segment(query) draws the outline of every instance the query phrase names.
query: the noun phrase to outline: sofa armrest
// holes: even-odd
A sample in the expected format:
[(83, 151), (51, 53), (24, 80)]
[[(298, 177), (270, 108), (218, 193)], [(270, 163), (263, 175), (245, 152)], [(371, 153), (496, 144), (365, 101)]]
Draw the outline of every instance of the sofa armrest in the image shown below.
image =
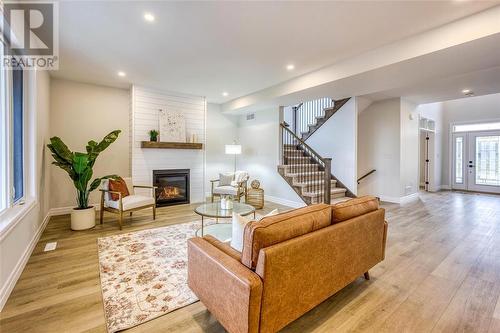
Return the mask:
[(241, 333), (246, 332), (256, 333), (259, 329), (260, 311), (263, 285), (260, 277), (237, 260), (219, 249), (203, 238), (196, 237), (188, 240), (188, 285), (206, 307), (229, 332)]
[(217, 248), (226, 254), (230, 256), (239, 261), (241, 261), (241, 256), (242, 256), (241, 252), (238, 251), (234, 249), (227, 243), (225, 243), (217, 239), (213, 236), (208, 234), (209, 235), (204, 235), (203, 238), (204, 239)]

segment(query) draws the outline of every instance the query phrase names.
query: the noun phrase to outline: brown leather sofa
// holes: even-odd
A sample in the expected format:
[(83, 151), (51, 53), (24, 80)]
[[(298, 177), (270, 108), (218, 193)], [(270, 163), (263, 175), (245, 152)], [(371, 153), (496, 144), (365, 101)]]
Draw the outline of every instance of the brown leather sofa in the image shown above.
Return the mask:
[(207, 308), (230, 333), (257, 332), (276, 332), (337, 292), (363, 274), (369, 279), (368, 270), (384, 259), (387, 225), (384, 219), (385, 211), (379, 207), (378, 200), (373, 197), (360, 197), (333, 206), (322, 204), (305, 207), (265, 218), (259, 222), (250, 222), (245, 228), (242, 253), (210, 236), (192, 238), (188, 242), (188, 285)]

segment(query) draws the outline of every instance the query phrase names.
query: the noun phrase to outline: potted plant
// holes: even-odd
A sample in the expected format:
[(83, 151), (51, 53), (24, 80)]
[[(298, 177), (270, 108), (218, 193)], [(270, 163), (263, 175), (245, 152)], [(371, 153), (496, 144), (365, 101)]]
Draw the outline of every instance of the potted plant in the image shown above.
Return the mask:
[(155, 142), (157, 141), (159, 132), (158, 131), (153, 129), (149, 131), (150, 139), (151, 142)]
[(89, 141), (86, 147), (86, 153), (76, 152), (72, 152), (59, 137), (54, 137), (50, 138), (50, 142), (47, 146), (50, 150), (55, 161), (51, 163), (67, 172), (72, 180), (77, 192), (77, 206), (72, 210), (71, 217), (71, 230), (80, 230), (89, 229), (95, 226), (95, 208), (88, 205), (89, 193), (98, 188), (103, 179), (114, 178), (119, 176), (112, 175), (96, 178), (89, 184), (93, 175), (93, 166), (99, 154), (118, 138), (120, 130), (115, 130), (105, 136), (101, 142)]

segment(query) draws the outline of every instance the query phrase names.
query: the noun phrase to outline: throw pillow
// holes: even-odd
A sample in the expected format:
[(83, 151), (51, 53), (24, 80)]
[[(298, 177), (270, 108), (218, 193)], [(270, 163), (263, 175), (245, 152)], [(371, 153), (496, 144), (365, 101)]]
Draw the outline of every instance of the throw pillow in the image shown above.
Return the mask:
[(233, 174), (219, 174), (219, 186), (230, 186), (232, 181), (233, 181)]
[[(245, 225), (252, 221), (252, 219), (239, 215), (241, 214), (233, 213), (232, 220), (232, 236), (230, 246), (237, 251), (242, 252), (243, 246), (243, 240)], [(262, 217), (257, 220), (258, 221), (265, 217), (274, 215), (278, 214), (278, 209), (274, 209), (273, 211)]]
[[(128, 196), (129, 192), (126, 183), (124, 179), (120, 177), (117, 177), (119, 178), (109, 180), (109, 190), (111, 191), (120, 192), (122, 196), (122, 198)], [(117, 194), (111, 193), (111, 200), (115, 201), (119, 200), (119, 195)]]

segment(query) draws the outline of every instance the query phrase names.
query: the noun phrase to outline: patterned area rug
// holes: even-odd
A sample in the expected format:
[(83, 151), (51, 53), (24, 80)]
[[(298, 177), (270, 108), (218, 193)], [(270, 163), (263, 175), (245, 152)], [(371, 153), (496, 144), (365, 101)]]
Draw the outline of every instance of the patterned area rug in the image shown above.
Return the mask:
[(187, 239), (194, 237), (196, 229), (200, 227), (200, 221), (181, 224), (140, 231), (98, 239), (98, 248), (101, 284), (107, 328), (110, 333), (130, 328), (190, 304), (198, 300), (187, 286)]

